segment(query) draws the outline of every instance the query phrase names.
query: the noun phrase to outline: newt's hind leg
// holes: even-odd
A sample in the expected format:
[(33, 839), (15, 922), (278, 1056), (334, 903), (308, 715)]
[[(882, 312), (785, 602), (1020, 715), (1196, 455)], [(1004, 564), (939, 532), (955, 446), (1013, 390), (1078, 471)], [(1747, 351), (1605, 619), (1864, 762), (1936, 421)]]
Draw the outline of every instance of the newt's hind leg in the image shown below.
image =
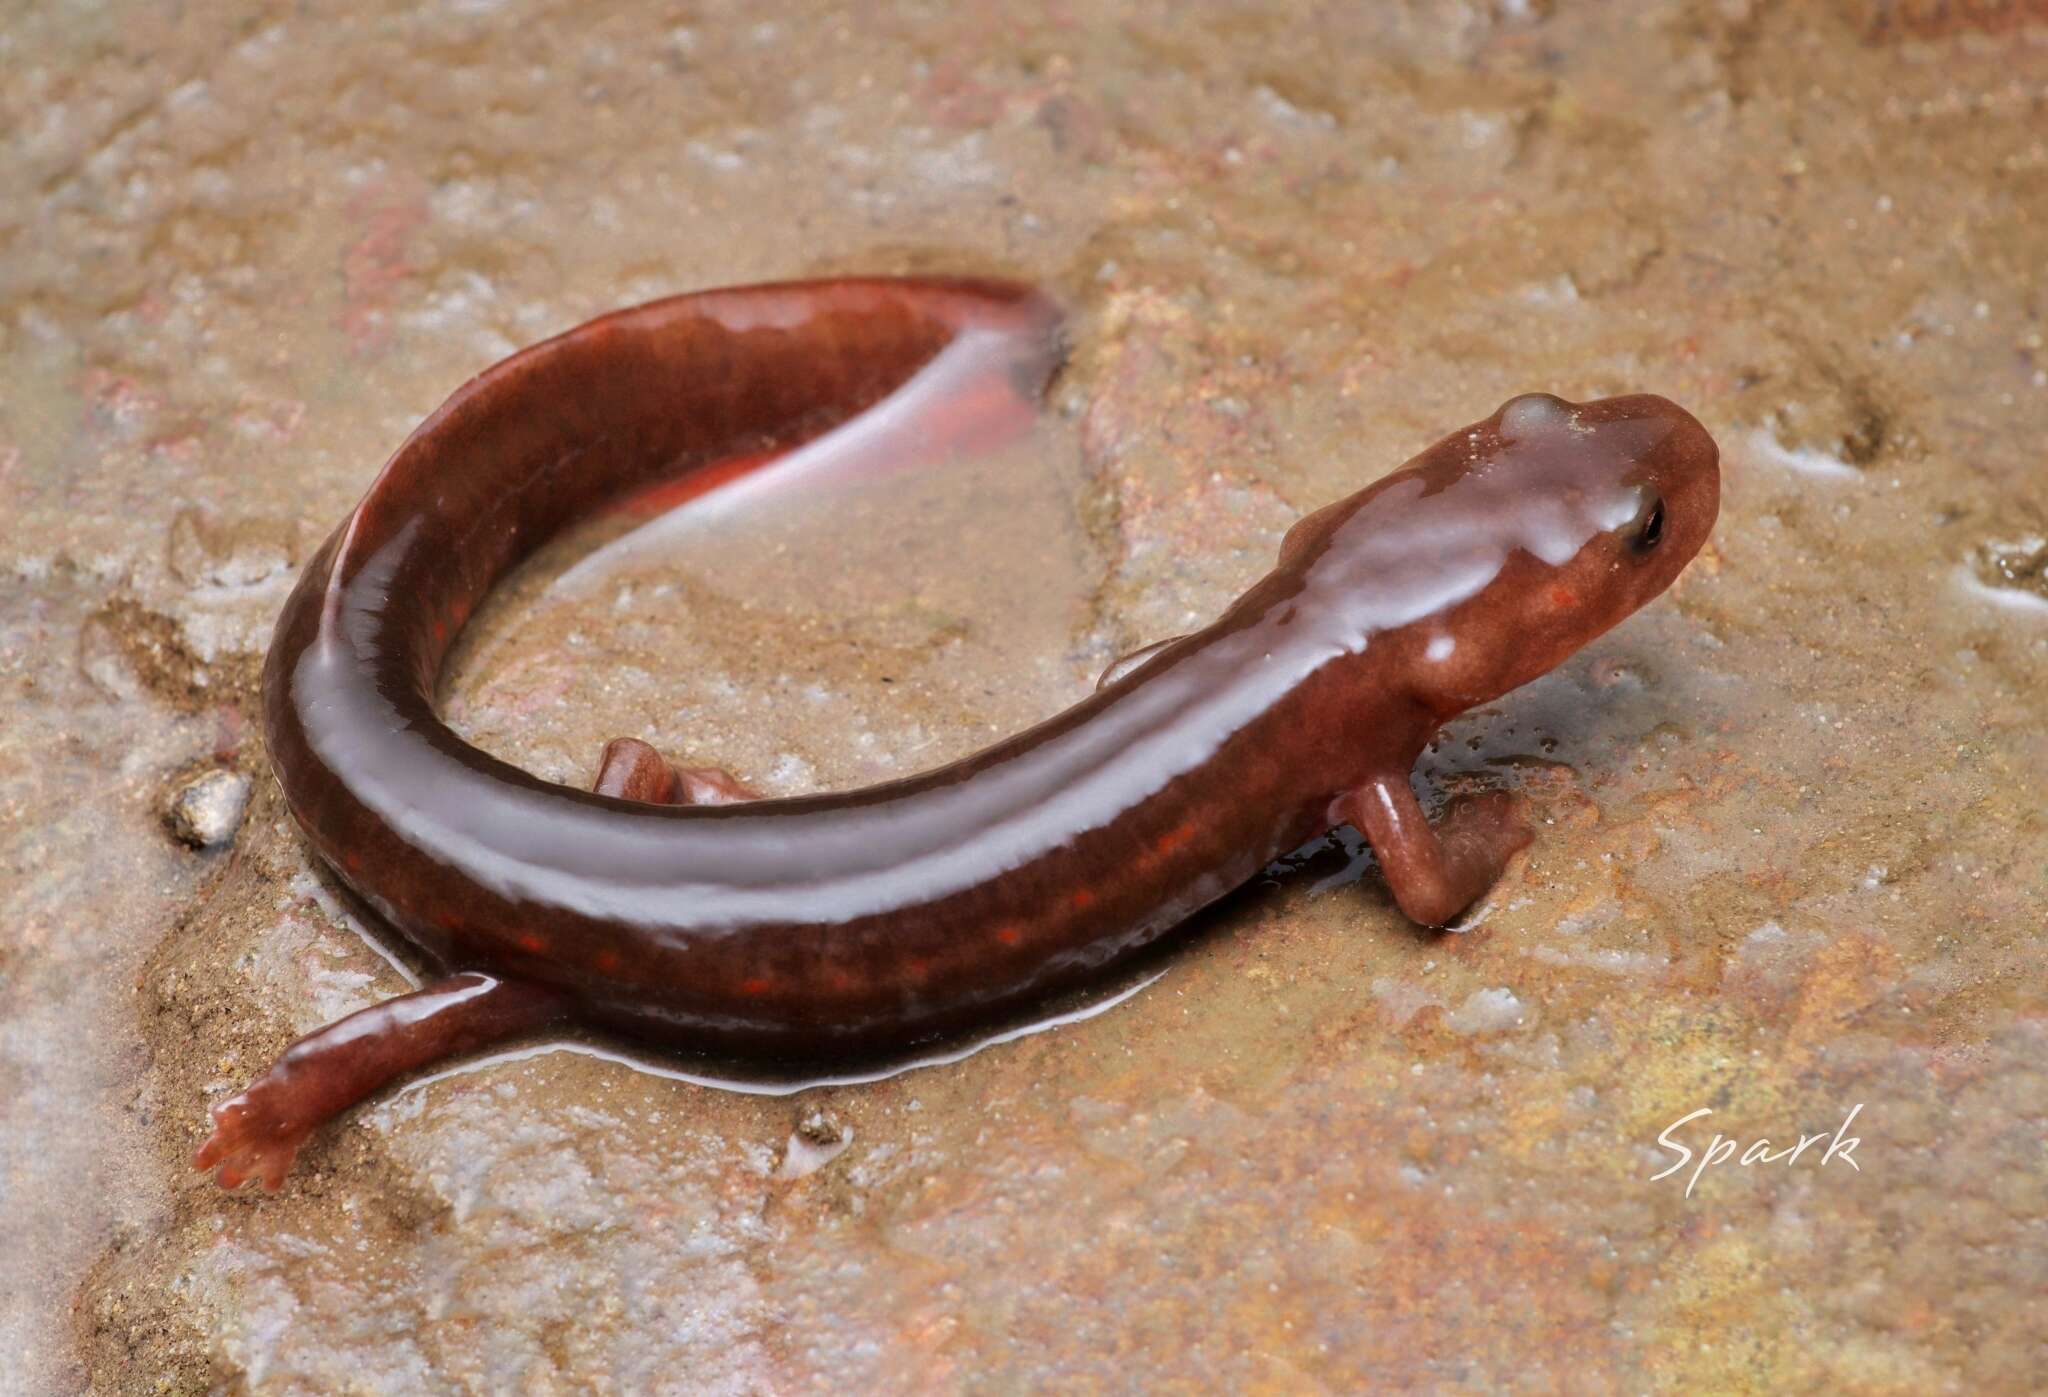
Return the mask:
[(466, 972), (351, 1014), (298, 1040), (249, 1088), (211, 1108), (214, 1131), (192, 1156), (196, 1169), (218, 1169), (218, 1183), (229, 1189), (254, 1176), (275, 1192), (302, 1143), (313, 1129), (396, 1078), (421, 1067), (545, 1025), (565, 1015), (568, 1003), (553, 989)]
[(647, 803), (714, 805), (760, 799), (760, 794), (723, 769), (710, 767), (676, 767), (650, 745), (637, 739), (619, 738), (607, 743), (592, 790), (598, 794)]

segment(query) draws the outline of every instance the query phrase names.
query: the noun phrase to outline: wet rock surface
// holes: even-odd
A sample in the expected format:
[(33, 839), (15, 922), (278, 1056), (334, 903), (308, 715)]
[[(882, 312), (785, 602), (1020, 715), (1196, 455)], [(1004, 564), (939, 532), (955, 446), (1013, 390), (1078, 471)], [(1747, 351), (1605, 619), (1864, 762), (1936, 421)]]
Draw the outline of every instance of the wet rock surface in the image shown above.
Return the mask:
[[(0, 573), (0, 1250), (13, 1268), (0, 1345), (5, 1391), (753, 1391), (990, 1389), (2025, 1390), (2048, 1357), (2048, 1068), (2047, 619), (2040, 570), (2048, 409), (2048, 26), (1967, 6), (1100, 6), (1084, 0), (1036, 18), (918, 5), (860, 24), (783, 6), (368, 5), (341, 19), (217, 6), (46, 6), (7, 22), (0, 85)], [(211, 1101), (248, 1080), (295, 1034), (404, 988), (420, 967), (373, 937), (310, 859), (265, 774), (254, 681), (271, 618), (301, 564), (413, 422), (491, 358), (618, 303), (705, 285), (841, 270), (988, 270), (1044, 280), (1074, 309), (1073, 354), (1039, 438), (985, 459), (681, 529), (670, 547), (576, 581), (602, 525), (545, 556), (471, 624), (445, 702), (470, 738), (553, 779), (585, 781), (605, 740), (628, 733), (777, 793), (854, 785), (937, 763), (1080, 697), (1111, 658), (1206, 618), (1267, 566), (1285, 525), (1520, 391), (1660, 391), (1691, 407), (1724, 443), (1727, 492), (1716, 540), (1670, 596), (1546, 679), (1457, 725), (1423, 763), (1431, 795), (1505, 784), (1528, 800), (1540, 839), (1466, 933), (1424, 937), (1400, 919), (1354, 839), (1333, 837), (1202, 919), (1113, 1010), (937, 1068), (787, 1097), (734, 1094), (641, 1071), (600, 1043), (557, 1043), (396, 1090), (316, 1136), (281, 1195), (225, 1194), (184, 1166)], [(163, 836), (165, 792), (209, 768), (255, 776), (234, 840), (205, 854)], [(1854, 1155), (1672, 1173), (1663, 1130), (1693, 1147), (1832, 1134), (1856, 1105)]]

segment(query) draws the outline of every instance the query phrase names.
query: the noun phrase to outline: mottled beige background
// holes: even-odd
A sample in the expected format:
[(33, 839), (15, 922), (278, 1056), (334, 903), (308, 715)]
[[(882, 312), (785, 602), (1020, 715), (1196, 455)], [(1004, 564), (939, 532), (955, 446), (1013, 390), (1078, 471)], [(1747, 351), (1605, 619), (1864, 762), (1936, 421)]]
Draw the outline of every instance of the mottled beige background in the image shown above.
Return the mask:
[[(780, 3), (6, 4), (0, 10), (0, 1388), (8, 1392), (1605, 1391), (2025, 1392), (2048, 1363), (2048, 825), (2048, 348), (2048, 23), (2019, 4), (1136, 4), (801, 6)], [(1101, 1017), (883, 1083), (785, 1099), (728, 1095), (574, 1052), (541, 1053), (386, 1097), (319, 1136), (282, 1195), (225, 1195), (183, 1167), (208, 1105), (302, 1030), (404, 985), (337, 905), (274, 796), (255, 723), (255, 665), (293, 571), (416, 418), (493, 357), (617, 303), (705, 285), (832, 270), (996, 270), (1046, 280), (1075, 311), (1074, 356), (1040, 442), (895, 488), (741, 514), (579, 594), (543, 566), (483, 617), (448, 696), (474, 738), (559, 779), (583, 779), (603, 738), (634, 732), (782, 791), (846, 785), (931, 764), (1073, 700), (1110, 656), (1209, 614), (1267, 565), (1284, 524), (1519, 390), (1659, 390), (1694, 408), (1724, 443), (1728, 492), (1716, 543), (1668, 598), (1549, 678), (1461, 725), (1429, 764), (1433, 784), (1510, 784), (1531, 801), (1542, 837), (1470, 933), (1419, 936), (1345, 847), (1228, 903), (1152, 966), (1164, 976)], [(1832, 1130), (1858, 1104), (1856, 1159), (1663, 1178), (1657, 1132), (1702, 1106), (1689, 1141)], [(251, 774), (256, 799), (229, 851), (193, 854), (162, 831), (168, 793), (209, 764)], [(816, 1108), (851, 1142), (810, 1174), (791, 1131)]]

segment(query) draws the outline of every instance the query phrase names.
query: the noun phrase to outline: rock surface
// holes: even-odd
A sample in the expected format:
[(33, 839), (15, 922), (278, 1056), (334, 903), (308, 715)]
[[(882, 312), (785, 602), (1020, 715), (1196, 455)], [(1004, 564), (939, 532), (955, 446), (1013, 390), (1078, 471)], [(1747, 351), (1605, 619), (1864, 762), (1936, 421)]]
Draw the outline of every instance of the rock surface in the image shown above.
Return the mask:
[[(1472, 4), (904, 6), (860, 23), (785, 4), (369, 3), (338, 12), (116, 2), (23, 8), (0, 33), (0, 703), (0, 1256), (0, 1390), (28, 1392), (1244, 1390), (2024, 1391), (2048, 1362), (2048, 981), (2048, 630), (2042, 442), (2048, 439), (2048, 28), (2016, 5)], [(1715, 544), (1666, 599), (1550, 677), (1458, 725), (1424, 765), (1434, 791), (1504, 783), (1530, 801), (1541, 837), (1470, 932), (1429, 938), (1400, 920), (1356, 843), (1334, 838), (1190, 929), (1139, 992), (1097, 1016), (891, 1080), (773, 1098), (676, 1081), (595, 1043), (562, 1043), (398, 1090), (318, 1135), (281, 1195), (226, 1195), (184, 1166), (206, 1111), (299, 1032), (403, 988), (416, 967), (370, 937), (313, 864), (265, 775), (225, 852), (183, 850), (157, 824), (167, 783), (202, 766), (264, 772), (254, 679), (272, 615), (301, 563), (416, 419), (493, 357), (610, 306), (690, 287), (841, 270), (988, 270), (1043, 279), (1075, 310), (1074, 355), (1040, 439), (985, 461), (682, 530), (671, 548), (569, 585), (588, 532), (544, 559), (471, 625), (446, 703), (471, 738), (553, 779), (585, 780), (605, 738), (630, 733), (778, 792), (847, 786), (928, 766), (1073, 701), (1112, 657), (1203, 619), (1266, 567), (1285, 525), (1518, 391), (1661, 391), (1693, 408), (1724, 442), (1727, 497)], [(1855, 1106), (1850, 1154), (1669, 1174), (1663, 1130), (1692, 1146), (1834, 1133)]]

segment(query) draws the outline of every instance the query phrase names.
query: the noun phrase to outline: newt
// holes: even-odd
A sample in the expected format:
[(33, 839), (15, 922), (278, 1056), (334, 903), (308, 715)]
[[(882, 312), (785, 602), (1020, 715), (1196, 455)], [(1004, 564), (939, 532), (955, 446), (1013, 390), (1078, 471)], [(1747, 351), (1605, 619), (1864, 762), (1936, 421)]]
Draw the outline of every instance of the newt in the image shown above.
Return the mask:
[[(312, 1032), (212, 1114), (214, 1129), (193, 1159), (230, 1188), (253, 1176), (275, 1190), (309, 1131), (397, 1078), (448, 1056), (567, 1021), (679, 1048), (807, 1058), (895, 1047), (942, 1035), (1084, 978), (1148, 945), (1303, 842), (1347, 822), (1365, 835), (1399, 909), (1417, 924), (1443, 926), (1485, 893), (1533, 836), (1508, 792), (1460, 795), (1432, 826), (1411, 785), (1411, 766), (1443, 723), (1544, 673), (1666, 589), (1710, 534), (1719, 505), (1718, 448), (1697, 419), (1662, 397), (1635, 394), (1580, 403), (1526, 393), (1286, 532), (1275, 567), (1205, 627), (1127, 656), (1081, 702), (1027, 730), (938, 769), (852, 791), (764, 799), (723, 769), (680, 766), (636, 738), (608, 743), (589, 791), (548, 782), (468, 745), (435, 715), (434, 690), (451, 645), (491, 585), (571, 520), (794, 460), (831, 432), (956, 432), (1032, 410), (1061, 361), (1059, 311), (1034, 289), (993, 280), (847, 279), (701, 292), (614, 312), (509, 357), (460, 388), (397, 449), (343, 525), (309, 562), (281, 613), (263, 673), (264, 733), (284, 799), (321, 860), (446, 977)], [(933, 383), (972, 420), (917, 415)]]

